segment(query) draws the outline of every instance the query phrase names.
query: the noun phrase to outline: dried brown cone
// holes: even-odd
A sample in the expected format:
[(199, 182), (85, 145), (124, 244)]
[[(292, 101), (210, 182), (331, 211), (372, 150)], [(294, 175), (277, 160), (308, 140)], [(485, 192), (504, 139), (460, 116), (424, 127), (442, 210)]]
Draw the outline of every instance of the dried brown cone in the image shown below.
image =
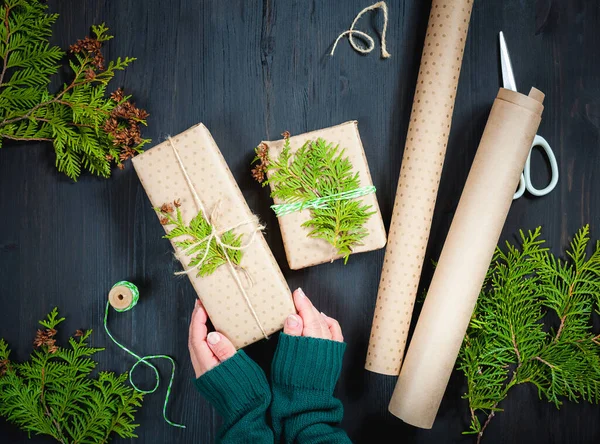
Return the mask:
[(96, 75), (96, 73), (93, 69), (89, 68), (91, 69), (86, 70), (86, 76), (85, 76), (87, 80), (91, 80), (95, 79)]
[(105, 67), (104, 62), (104, 57), (101, 52), (102, 43), (95, 38), (87, 37), (84, 39), (80, 39), (74, 44), (70, 46), (70, 53), (83, 53), (85, 57), (89, 57), (93, 66), (100, 71), (104, 70)]
[(262, 142), (256, 147), (255, 151), (257, 159), (260, 162), (251, 170), (252, 176), (257, 182), (262, 183), (265, 179), (266, 175), (266, 171), (269, 164), (268, 147), (266, 143)]
[(281, 134), (285, 140), (289, 139), (291, 135), (289, 131), (285, 130), (287, 131), (285, 131)]
[(140, 122), (145, 120), (149, 114), (144, 110), (136, 107), (132, 102), (125, 100), (126, 96), (120, 87), (109, 96), (117, 104), (112, 110), (108, 118), (103, 125), (103, 129), (110, 137), (114, 146), (120, 148), (117, 165), (121, 170), (125, 167), (120, 163), (130, 159), (137, 154), (135, 147), (140, 145), (143, 141), (141, 134)]
[(261, 163), (268, 165), (269, 161), (268, 154), (268, 146), (266, 143), (262, 142), (263, 143), (260, 143), (256, 149), (256, 153), (257, 157), (261, 160)]
[(33, 344), (37, 348), (44, 346), (47, 346), (50, 353), (54, 353), (59, 349), (56, 345), (56, 340), (52, 338), (56, 335), (57, 331), (54, 329), (39, 330), (38, 328)]
[(166, 213), (171, 213), (174, 211), (174, 207), (173, 204), (169, 203), (164, 203), (160, 208), (161, 212)]
[(75, 331), (74, 337), (82, 337), (84, 334), (83, 330), (79, 329)]
[(114, 101), (118, 103), (122, 101), (123, 101), (124, 97), (125, 97), (124, 92), (122, 88), (119, 88), (112, 93), (111, 92), (110, 98)]
[(262, 165), (258, 165), (252, 169), (251, 172), (252, 176), (257, 182), (262, 183), (265, 179), (265, 175), (264, 168)]
[(180, 199), (176, 199), (173, 203), (173, 205), (177, 208), (181, 207), (181, 201)]
[(2, 359), (4, 360), (0, 360), (0, 377), (5, 375), (9, 369), (10, 367), (10, 361), (7, 359)]
[(165, 225), (169, 224), (169, 219), (165, 217), (161, 217), (160, 220), (161, 225)]

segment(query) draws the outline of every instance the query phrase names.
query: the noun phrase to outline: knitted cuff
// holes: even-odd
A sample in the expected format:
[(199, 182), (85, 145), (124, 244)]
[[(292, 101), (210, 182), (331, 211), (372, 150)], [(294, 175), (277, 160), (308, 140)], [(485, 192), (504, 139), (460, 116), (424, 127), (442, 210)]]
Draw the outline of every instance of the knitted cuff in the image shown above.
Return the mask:
[(341, 371), (343, 354), (346, 347), (346, 343), (329, 340), (305, 337), (291, 336), (281, 333), (277, 349), (274, 356), (272, 366), (272, 377), (274, 384), (318, 390), (332, 393), (339, 377)]
[(193, 381), (197, 389), (215, 408), (225, 420), (248, 410), (248, 407), (254, 405), (258, 402), (269, 404), (271, 396), (270, 388), (263, 370), (240, 349), (234, 356), (221, 363)]

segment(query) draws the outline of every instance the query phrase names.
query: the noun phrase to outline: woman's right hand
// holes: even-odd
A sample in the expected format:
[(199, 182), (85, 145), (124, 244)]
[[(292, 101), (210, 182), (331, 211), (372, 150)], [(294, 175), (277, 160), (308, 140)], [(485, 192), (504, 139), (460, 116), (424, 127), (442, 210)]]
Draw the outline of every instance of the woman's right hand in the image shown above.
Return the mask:
[(285, 334), (292, 336), (301, 336), (317, 338), (343, 342), (343, 335), (338, 321), (317, 310), (300, 287), (293, 294), (294, 303), (298, 314), (293, 314), (289, 315), (285, 322), (283, 330)]

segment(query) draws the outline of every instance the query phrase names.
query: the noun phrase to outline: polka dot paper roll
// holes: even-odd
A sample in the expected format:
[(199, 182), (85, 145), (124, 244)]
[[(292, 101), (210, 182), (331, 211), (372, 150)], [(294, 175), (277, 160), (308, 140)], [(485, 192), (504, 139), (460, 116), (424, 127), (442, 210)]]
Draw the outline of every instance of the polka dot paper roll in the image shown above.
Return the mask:
[[(219, 202), (220, 206), (217, 228), (233, 227), (252, 218), (252, 214), (218, 147), (207, 128), (200, 123), (171, 139), (178, 152), (192, 183), (209, 214)], [(227, 265), (221, 265), (209, 276), (197, 277), (194, 271), (187, 275), (207, 311), (215, 328), (227, 336), (238, 349), (264, 338), (260, 328)], [(281, 329), (287, 316), (295, 311), (289, 288), (262, 234), (258, 232), (252, 243), (244, 250), (241, 264), (252, 279), (252, 285), (244, 275), (241, 279), (252, 306), (267, 334), (271, 334)], [(170, 144), (165, 141), (133, 159), (135, 169), (153, 207), (159, 207), (164, 203), (180, 199), (182, 216), (186, 225), (198, 213), (193, 196)], [(172, 256), (167, 256), (163, 259), (165, 272), (171, 273), (187, 268), (188, 259), (183, 260), (181, 265), (173, 265)], [(244, 234), (244, 243), (250, 238), (253, 226), (245, 225), (235, 229), (237, 234)], [(176, 252), (181, 254), (181, 250), (172, 244)], [(166, 225), (164, 230), (169, 231), (173, 226)], [(165, 242), (157, 237), (154, 242)], [(173, 294), (163, 297), (177, 297)]]
[[(331, 244), (324, 240), (307, 236), (310, 230), (301, 225), (312, 217), (309, 208), (278, 217), (278, 220), (289, 266), (294, 270), (332, 261), (341, 258)], [(365, 154), (358, 130), (358, 122), (350, 121), (339, 125), (290, 137), (290, 150), (293, 154), (308, 141), (313, 141), (321, 138), (332, 144), (339, 145), (339, 148), (352, 164), (354, 172), (358, 173), (361, 187), (365, 187), (373, 185)], [(358, 198), (365, 204), (371, 206), (371, 211), (376, 212), (367, 221), (364, 226), (369, 234), (357, 245), (353, 249), (353, 254), (375, 250), (383, 248), (386, 242), (386, 233), (375, 192)], [(276, 159), (283, 149), (284, 139), (276, 141), (267, 141), (269, 156)], [(274, 203), (279, 204), (284, 203), (276, 199)]]
[(432, 427), (455, 363), (492, 257), (499, 239), (536, 132), (541, 120), (544, 94), (533, 87), (529, 96), (501, 88), (491, 111), (434, 273), (389, 406), (390, 412), (409, 424), (424, 428)]
[(378, 294), (365, 366), (366, 370), (389, 375), (398, 375), (401, 365), (430, 231), (450, 129), (456, 93), (472, 6), (472, 0), (433, 0), (424, 46), (403, 157)]

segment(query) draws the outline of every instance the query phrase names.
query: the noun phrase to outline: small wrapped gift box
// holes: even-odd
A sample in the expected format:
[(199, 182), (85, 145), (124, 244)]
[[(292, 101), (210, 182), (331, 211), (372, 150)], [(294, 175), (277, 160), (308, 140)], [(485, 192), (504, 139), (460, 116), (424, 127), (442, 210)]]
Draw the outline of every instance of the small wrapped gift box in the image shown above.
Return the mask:
[(295, 311), (289, 288), (260, 230), (257, 218), (251, 212), (210, 132), (203, 124), (199, 124), (169, 139), (133, 159), (135, 170), (173, 245), (175, 252), (216, 329), (227, 336), (238, 349), (281, 329), (287, 316)]
[[(276, 190), (277, 185), (272, 182), (274, 172), (272, 163), (282, 154), (287, 144), (290, 155), (289, 165), (294, 161), (294, 156), (308, 143), (319, 141), (333, 148), (336, 156), (347, 159), (351, 164), (353, 174), (357, 174), (359, 183), (349, 195), (348, 200), (357, 200), (368, 207), (367, 211), (370, 215), (363, 224), (361, 230), (366, 230), (366, 235), (350, 248), (352, 254), (380, 249), (386, 245), (386, 234), (356, 121), (350, 121), (339, 125), (275, 141), (263, 141), (257, 150), (266, 145), (270, 166), (266, 169), (272, 193)], [(278, 218), (288, 262), (291, 269), (297, 269), (328, 262), (344, 257), (334, 245), (323, 238), (314, 236), (314, 226), (306, 225), (314, 216), (312, 209), (303, 205), (299, 210), (289, 212), (285, 211)], [(345, 200), (344, 194), (334, 190), (329, 196), (318, 194), (315, 207), (336, 209), (334, 200)], [(290, 202), (274, 195), (275, 207), (282, 207)], [(332, 194), (336, 194), (339, 198), (331, 199)], [(320, 180), (328, 180), (325, 175)], [(304, 170), (310, 173), (314, 170)]]

